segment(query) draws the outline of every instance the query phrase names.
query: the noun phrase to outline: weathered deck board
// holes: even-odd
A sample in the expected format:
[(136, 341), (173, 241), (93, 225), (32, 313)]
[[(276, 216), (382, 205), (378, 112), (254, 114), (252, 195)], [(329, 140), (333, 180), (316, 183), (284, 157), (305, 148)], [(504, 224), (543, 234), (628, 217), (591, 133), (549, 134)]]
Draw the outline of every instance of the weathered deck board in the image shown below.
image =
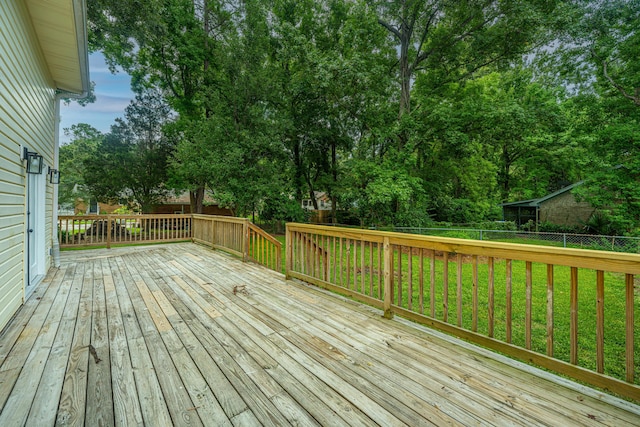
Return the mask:
[(111, 377), (107, 312), (105, 291), (101, 260), (91, 263), (93, 269), (93, 311), (89, 349), (90, 354), (87, 374), (88, 378), (86, 400), (86, 423), (97, 425), (114, 425), (115, 419), (113, 403), (113, 393)]
[[(37, 392), (37, 388), (44, 371), (49, 356), (50, 350), (54, 343), (60, 324), (66, 302), (70, 292), (69, 280), (73, 275), (74, 267), (55, 275), (51, 286), (60, 288), (53, 301), (39, 330), (24, 330), (30, 334), (25, 337), (29, 342), (35, 336), (31, 350), (28, 354), (16, 354), (15, 356), (21, 360), (25, 360), (24, 365), (15, 382), (13, 390), (20, 390), (20, 393), (10, 393), (0, 416), (0, 425), (8, 425), (15, 423), (21, 425), (25, 423)], [(67, 286), (61, 285), (67, 282)], [(10, 360), (10, 356), (5, 362)]]
[(333, 426), (390, 425), (639, 425), (640, 407), (575, 386), (567, 387), (529, 368), (524, 370), (489, 353), (398, 320), (388, 321), (373, 309), (299, 283), (285, 282), (281, 275), (193, 244), (183, 244), (63, 253), (61, 269), (51, 271), (41, 286), (0, 336), (0, 425), (237, 425), (328, 425)]

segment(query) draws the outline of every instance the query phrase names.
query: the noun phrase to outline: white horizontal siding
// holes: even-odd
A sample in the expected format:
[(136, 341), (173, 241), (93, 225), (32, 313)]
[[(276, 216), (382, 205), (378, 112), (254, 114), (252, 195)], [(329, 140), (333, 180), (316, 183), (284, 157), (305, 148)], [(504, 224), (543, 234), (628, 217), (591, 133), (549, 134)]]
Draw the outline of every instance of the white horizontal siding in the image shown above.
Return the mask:
[[(22, 0), (2, 0), (0, 4), (0, 331), (23, 303), (25, 274), (25, 252), (26, 174), (24, 163), (20, 159), (20, 147), (24, 146), (43, 155), (46, 165), (53, 165), (55, 127), (54, 106), (55, 92), (53, 83), (30, 21), (29, 14)], [(46, 236), (51, 236), (52, 228), (53, 191), (52, 184), (46, 184)], [(50, 264), (49, 250), (52, 240), (47, 237), (45, 246), (46, 264)]]

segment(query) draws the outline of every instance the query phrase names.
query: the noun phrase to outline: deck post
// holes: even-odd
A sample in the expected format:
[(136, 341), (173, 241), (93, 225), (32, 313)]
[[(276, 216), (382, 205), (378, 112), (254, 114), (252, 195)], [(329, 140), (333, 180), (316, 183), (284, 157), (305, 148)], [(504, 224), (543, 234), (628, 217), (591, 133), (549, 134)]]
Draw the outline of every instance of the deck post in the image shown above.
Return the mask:
[(289, 224), (285, 224), (285, 245), (286, 249), (285, 254), (285, 280), (291, 280), (290, 272), (292, 268), (293, 247), (292, 242), (292, 233), (289, 227)]
[(212, 218), (211, 221), (211, 247), (214, 248), (216, 243), (216, 222), (215, 218)]
[(394, 314), (391, 308), (392, 286), (392, 280), (391, 273), (392, 265), (391, 246), (388, 237), (384, 237), (383, 249), (384, 251), (384, 301), (383, 306), (384, 312), (383, 317), (390, 319), (394, 318)]
[(111, 236), (112, 232), (111, 215), (107, 215), (107, 244), (106, 246), (109, 250), (111, 247)]
[(249, 231), (248, 220), (245, 219), (242, 224), (242, 234), (243, 232), (242, 241), (242, 246), (243, 262), (247, 262), (248, 260), (249, 242)]

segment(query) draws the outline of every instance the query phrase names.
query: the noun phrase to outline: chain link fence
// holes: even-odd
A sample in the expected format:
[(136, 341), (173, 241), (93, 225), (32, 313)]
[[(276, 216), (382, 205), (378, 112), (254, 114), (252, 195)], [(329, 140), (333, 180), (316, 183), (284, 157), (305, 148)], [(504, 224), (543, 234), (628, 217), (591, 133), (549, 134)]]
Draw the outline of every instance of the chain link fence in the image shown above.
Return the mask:
[(482, 240), (542, 245), (562, 247), (633, 253), (640, 253), (640, 238), (636, 237), (614, 236), (561, 233), (539, 232), (532, 232), (513, 230), (491, 230), (456, 228), (425, 228), (403, 227), (393, 227), (392, 231), (415, 234)]
[[(560, 247), (610, 251), (632, 253), (640, 253), (640, 237), (635, 237), (595, 235), (564, 233), (542, 232), (533, 232), (514, 230), (496, 230), (469, 228), (430, 228), (408, 227), (373, 227), (367, 227), (368, 229), (384, 231), (393, 231), (414, 234), (492, 241), (553, 246)], [(262, 221), (257, 224), (271, 234), (284, 234), (285, 226), (285, 221)], [(322, 224), (320, 225), (354, 228), (362, 228), (354, 225), (338, 224)]]

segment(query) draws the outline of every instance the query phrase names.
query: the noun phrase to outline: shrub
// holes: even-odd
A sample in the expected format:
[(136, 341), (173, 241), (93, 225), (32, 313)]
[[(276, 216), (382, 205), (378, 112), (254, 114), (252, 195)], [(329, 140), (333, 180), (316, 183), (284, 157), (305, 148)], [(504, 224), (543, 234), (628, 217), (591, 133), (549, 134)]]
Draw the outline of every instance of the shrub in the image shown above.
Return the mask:
[(557, 233), (566, 233), (577, 234), (584, 233), (584, 228), (579, 226), (567, 226), (559, 225), (548, 222), (543, 222), (538, 225), (538, 231), (542, 232)]

